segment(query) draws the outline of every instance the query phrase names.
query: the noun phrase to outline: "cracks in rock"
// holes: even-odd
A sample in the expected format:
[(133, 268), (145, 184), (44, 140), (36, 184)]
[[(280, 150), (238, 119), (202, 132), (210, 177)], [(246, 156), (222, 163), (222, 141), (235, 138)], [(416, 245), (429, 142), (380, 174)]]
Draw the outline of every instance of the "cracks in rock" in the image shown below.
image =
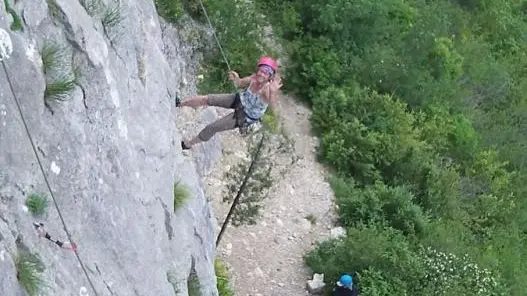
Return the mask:
[(51, 106), (50, 106), (48, 101), (46, 100), (44, 100), (44, 104), (46, 108), (47, 109), (48, 109), (52, 116), (53, 116), (55, 112), (53, 110)]
[(97, 264), (95, 263), (94, 263), (96, 270), (101, 278), (107, 289), (110, 293), (112, 295), (117, 295), (111, 288), (107, 281), (103, 278), (102, 274)]
[(160, 197), (155, 198), (158, 199), (160, 202), (164, 210), (165, 216), (165, 229), (167, 233), (169, 241), (170, 239), (171, 241), (174, 235), (174, 231), (171, 225), (171, 221), (170, 212), (168, 209), (168, 206), (162, 201)]
[(146, 201), (140, 200), (140, 202), (143, 206), (148, 207), (152, 204), (153, 204), (154, 201)]
[(195, 226), (194, 228), (194, 236), (197, 237), (202, 245), (204, 244), (204, 240), (200, 234), (198, 232)]
[(86, 96), (86, 92), (85, 88), (80, 84), (81, 83), (75, 82), (75, 86), (76, 84), (81, 90), (83, 98), (82, 97), (83, 104), (86, 110), (88, 110), (88, 107), (86, 99), (87, 98)]
[(144, 87), (146, 84), (146, 72), (145, 57), (144, 50), (142, 50), (136, 49), (136, 53), (137, 69), (137, 75), (141, 82)]
[(95, 262), (94, 265), (96, 269), (96, 271), (100, 274), (98, 275), (102, 276), (102, 274), (97, 264)]
[(26, 194), (25, 190), (18, 184), (15, 184), (15, 188), (23, 195), (25, 196)]
[[(86, 91), (82, 84), (80, 83), (79, 78), (81, 75), (80, 71), (80, 66), (76, 61), (76, 57), (79, 53), (86, 54), (81, 50), (77, 50), (76, 52), (74, 48), (72, 55), (71, 56), (71, 65), (74, 78), (74, 84), (80, 88), (82, 93), (82, 98), (83, 104), (86, 110), (88, 109), (87, 103), (86, 101), (87, 97), (86, 95)], [(79, 58), (82, 59), (82, 57)]]
[(8, 222), (7, 218), (5, 218), (1, 213), (0, 215), (0, 220), (4, 221), (4, 224), (5, 222), (8, 226), (9, 224), (9, 220)]
[(125, 61), (120, 54), (115, 46), (113, 41), (110, 39), (109, 38), (110, 46), (114, 51), (118, 58), (122, 61), (123, 65), (127, 66)]
[(104, 283), (107, 289), (111, 294), (112, 295), (117, 295), (117, 294), (113, 292), (113, 291), (110, 287), (108, 283), (107, 284), (106, 280), (103, 279), (103, 283)]

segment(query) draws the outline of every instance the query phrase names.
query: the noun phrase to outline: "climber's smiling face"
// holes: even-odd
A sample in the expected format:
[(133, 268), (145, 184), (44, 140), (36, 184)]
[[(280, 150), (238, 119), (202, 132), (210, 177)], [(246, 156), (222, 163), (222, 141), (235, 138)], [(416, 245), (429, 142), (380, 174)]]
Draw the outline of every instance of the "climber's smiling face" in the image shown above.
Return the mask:
[(256, 78), (257, 82), (262, 84), (263, 83), (268, 82), (271, 77), (273, 73), (272, 69), (269, 67), (265, 65), (261, 65), (263, 66), (258, 67), (256, 74)]

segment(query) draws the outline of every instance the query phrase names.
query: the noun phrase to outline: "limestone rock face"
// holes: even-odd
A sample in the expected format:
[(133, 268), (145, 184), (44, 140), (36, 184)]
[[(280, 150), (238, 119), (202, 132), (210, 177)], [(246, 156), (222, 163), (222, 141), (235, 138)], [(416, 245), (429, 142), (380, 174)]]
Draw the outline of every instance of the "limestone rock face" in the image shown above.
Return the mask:
[[(159, 18), (152, 0), (134, 0), (120, 1), (118, 18), (109, 16), (115, 5), (113, 1), (42, 0), (9, 2), (22, 22), (23, 30), (11, 30), (13, 16), (7, 12), (2, 0), (0, 4), (0, 27), (10, 35), (12, 50), (8, 58), (2, 59), (8, 74), (0, 66), (0, 295), (26, 295), (17, 278), (17, 264), (25, 251), (38, 255), (44, 267), (40, 277), (46, 284), (43, 295), (187, 295), (189, 277), (198, 282), (203, 295), (217, 295), (214, 273), (216, 223), (202, 189), (201, 177), (221, 153), (219, 143), (213, 139), (188, 156), (183, 156), (180, 145), (181, 132), (176, 125), (175, 94), (195, 93), (195, 79), (202, 45), (195, 36), (196, 25), (190, 19), (176, 29)], [(67, 241), (68, 237), (61, 221), (61, 216), (78, 248), (78, 256), (37, 235), (32, 222), (40, 220), (53, 239)], [(48, 199), (48, 209), (40, 216), (34, 216), (25, 205), (26, 198), (35, 192)], [(56, 205), (50, 195), (15, 102), (11, 86), (18, 101), (55, 198)], [(189, 189), (190, 197), (182, 207), (174, 209), (174, 182), (179, 180)], [(58, 94), (56, 86), (70, 79), (72, 90), (65, 98), (45, 96), (45, 92)], [(213, 120), (216, 115), (209, 111), (202, 114), (205, 121)], [(59, 53), (50, 64), (49, 57), (52, 52)]]

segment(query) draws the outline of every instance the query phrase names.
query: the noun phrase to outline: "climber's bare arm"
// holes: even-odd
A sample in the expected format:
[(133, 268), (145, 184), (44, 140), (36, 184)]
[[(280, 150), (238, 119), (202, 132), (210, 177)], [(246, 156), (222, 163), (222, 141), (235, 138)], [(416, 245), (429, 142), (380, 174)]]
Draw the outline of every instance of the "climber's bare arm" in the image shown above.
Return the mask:
[(254, 75), (250, 75), (240, 79), (239, 80), (237, 84), (239, 88), (245, 87), (245, 86), (249, 85), (251, 80), (253, 76)]
[(241, 78), (240, 78), (236, 72), (232, 71), (229, 74), (230, 78), (235, 84), (238, 88), (241, 88), (249, 84), (254, 74)]
[(265, 90), (266, 97), (269, 105), (269, 107), (275, 116), (278, 117), (280, 116), (279, 104), (278, 99), (278, 90), (273, 88), (270, 83), (268, 84)]
[(282, 79), (281, 77), (277, 75), (277, 76), (273, 78), (269, 84), (267, 86), (268, 96), (269, 102), (269, 106), (275, 115), (279, 116), (280, 114), (278, 103), (278, 94), (279, 90), (282, 86)]

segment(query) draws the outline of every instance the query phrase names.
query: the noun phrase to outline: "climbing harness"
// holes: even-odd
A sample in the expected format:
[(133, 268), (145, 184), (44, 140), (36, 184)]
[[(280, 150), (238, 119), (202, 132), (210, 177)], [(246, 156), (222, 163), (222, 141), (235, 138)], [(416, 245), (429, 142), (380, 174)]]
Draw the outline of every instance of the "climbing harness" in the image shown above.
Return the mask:
[(235, 111), (233, 115), (234, 119), (236, 119), (236, 124), (238, 128), (241, 135), (244, 136), (248, 135), (251, 132), (255, 131), (257, 127), (256, 124), (260, 124), (261, 120), (260, 118), (256, 119), (252, 118), (248, 116), (246, 110), (243, 105), (241, 99), (242, 94), (238, 91), (235, 95), (235, 99), (234, 106)]
[(77, 250), (77, 247), (75, 243), (64, 241), (66, 242), (62, 242), (58, 240), (53, 240), (50, 235), (44, 228), (44, 224), (41, 222), (34, 222), (33, 224), (37, 232), (40, 237), (43, 237), (54, 243), (58, 246), (63, 249), (67, 249), (75, 251)]
[[(4, 38), (6, 36), (0, 29), (0, 54), (1, 52), (0, 60), (14, 101), (17, 108), (28, 138), (35, 156), (46, 185), (49, 191), (58, 214), (64, 229), (69, 241), (72, 242), (71, 236), (57, 202), (54, 194), (52, 190), (42, 164), (28, 126), (18, 99), (14, 90), (14, 87), (6, 67), (5, 62), (9, 57), (12, 51), (12, 47), (5, 46), (5, 44), (11, 45), (11, 43), (8, 32), (6, 32), (9, 42), (5, 42)], [(99, 295), (86, 269), (84, 264), (75, 248), (73, 251), (95, 295)]]

